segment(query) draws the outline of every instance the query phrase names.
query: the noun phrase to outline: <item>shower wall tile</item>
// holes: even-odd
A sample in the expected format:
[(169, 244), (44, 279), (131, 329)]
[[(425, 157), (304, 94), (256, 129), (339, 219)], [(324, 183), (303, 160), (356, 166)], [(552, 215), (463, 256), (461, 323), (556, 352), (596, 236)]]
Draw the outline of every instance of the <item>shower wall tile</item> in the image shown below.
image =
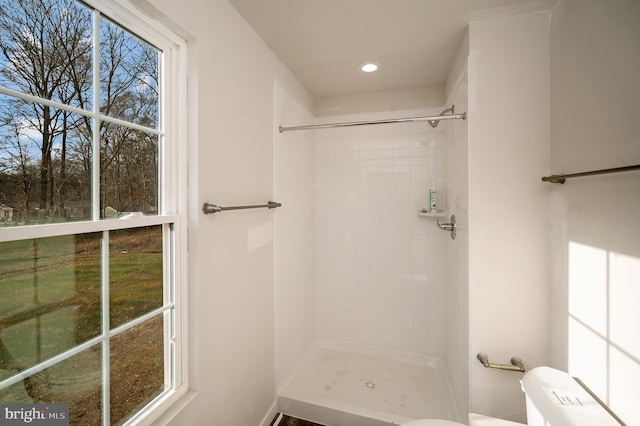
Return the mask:
[[(438, 230), (433, 219), (416, 216), (418, 211), (428, 205), (428, 189), (432, 181), (438, 181), (443, 191), (445, 187), (445, 133), (439, 128), (435, 130), (421, 122), (404, 124), (320, 130), (315, 133), (315, 200), (316, 232), (315, 313), (316, 335), (326, 337), (440, 356), (445, 352), (445, 337), (441, 327), (445, 320), (446, 274), (446, 244), (447, 234)], [(441, 111), (424, 110), (407, 112), (398, 116), (431, 115)], [(363, 117), (337, 117), (334, 121), (358, 121)], [(446, 198), (442, 197), (440, 207), (444, 207)]]

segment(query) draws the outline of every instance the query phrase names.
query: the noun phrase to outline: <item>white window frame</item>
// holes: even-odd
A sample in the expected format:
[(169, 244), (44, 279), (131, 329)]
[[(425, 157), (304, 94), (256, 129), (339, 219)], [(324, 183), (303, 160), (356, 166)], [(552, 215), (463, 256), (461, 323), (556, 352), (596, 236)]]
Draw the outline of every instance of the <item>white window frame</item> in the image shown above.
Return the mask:
[[(189, 387), (188, 378), (187, 269), (188, 242), (187, 237), (187, 167), (188, 149), (187, 118), (187, 42), (169, 29), (140, 12), (132, 3), (126, 0), (83, 0), (81, 1), (163, 52), (159, 63), (161, 102), (159, 106), (159, 149), (159, 164), (158, 215), (138, 217), (133, 220), (99, 219), (94, 212), (93, 220), (53, 224), (8, 227), (0, 229), (0, 242), (31, 239), (96, 232), (101, 232), (108, 237), (109, 231), (159, 225), (163, 226), (164, 301), (163, 306), (107, 333), (99, 336), (11, 377), (8, 381), (17, 382), (95, 344), (97, 339), (104, 340), (149, 318), (162, 314), (165, 318), (165, 350), (173, 353), (165, 353), (165, 383), (171, 385), (144, 408), (127, 421), (127, 425), (149, 424), (159, 417), (166, 409), (187, 393)], [(99, 116), (96, 112), (92, 113), (0, 87), (0, 93), (92, 117)], [(109, 409), (103, 407), (103, 424), (110, 425)], [(116, 121), (100, 115), (100, 119), (107, 121)], [(127, 123), (129, 127), (138, 128), (135, 124)], [(167, 232), (166, 227), (171, 227), (173, 232)], [(95, 200), (91, 206), (96, 210)], [(148, 133), (148, 128), (140, 128)]]

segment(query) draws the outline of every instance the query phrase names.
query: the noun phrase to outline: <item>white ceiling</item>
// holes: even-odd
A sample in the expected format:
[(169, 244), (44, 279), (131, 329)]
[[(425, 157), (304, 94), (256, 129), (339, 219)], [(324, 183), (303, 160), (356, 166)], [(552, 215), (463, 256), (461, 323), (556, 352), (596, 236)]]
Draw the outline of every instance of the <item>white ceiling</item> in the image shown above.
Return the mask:
[[(370, 92), (419, 88), (435, 85), (443, 85), (468, 23), (473, 20), (550, 8), (551, 0), (290, 0), (228, 0), (298, 78), (312, 95), (318, 97), (347, 95)], [(373, 60), (381, 65), (380, 71), (372, 74), (364, 74), (357, 69), (358, 64)]]

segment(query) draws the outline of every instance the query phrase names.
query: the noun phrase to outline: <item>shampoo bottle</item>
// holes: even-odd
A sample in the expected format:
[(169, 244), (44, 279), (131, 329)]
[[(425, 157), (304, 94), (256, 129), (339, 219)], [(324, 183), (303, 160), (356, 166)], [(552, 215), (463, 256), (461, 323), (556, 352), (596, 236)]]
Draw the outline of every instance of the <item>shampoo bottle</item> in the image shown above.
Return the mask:
[(429, 213), (436, 213), (436, 204), (437, 194), (436, 190), (435, 185), (432, 181), (432, 185), (429, 189), (429, 210), (428, 208)]

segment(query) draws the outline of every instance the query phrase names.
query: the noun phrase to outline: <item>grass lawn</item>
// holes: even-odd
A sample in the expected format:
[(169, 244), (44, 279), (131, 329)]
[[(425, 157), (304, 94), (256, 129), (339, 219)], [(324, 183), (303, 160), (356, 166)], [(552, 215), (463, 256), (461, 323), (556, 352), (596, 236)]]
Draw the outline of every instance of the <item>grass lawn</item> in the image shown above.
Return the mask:
[[(0, 243), (0, 367), (0, 381), (100, 334), (102, 329), (101, 248), (101, 233), (89, 234)], [(109, 307), (110, 327), (114, 328), (163, 305), (163, 261), (161, 228), (156, 226), (109, 232)], [(109, 348), (110, 354), (111, 416), (114, 421), (125, 419), (164, 389), (164, 324), (161, 315), (129, 329), (111, 339)], [(101, 346), (97, 345), (22, 381), (0, 391), (0, 402), (62, 402), (70, 404), (70, 424), (99, 424), (101, 415), (101, 385), (102, 381)]]

